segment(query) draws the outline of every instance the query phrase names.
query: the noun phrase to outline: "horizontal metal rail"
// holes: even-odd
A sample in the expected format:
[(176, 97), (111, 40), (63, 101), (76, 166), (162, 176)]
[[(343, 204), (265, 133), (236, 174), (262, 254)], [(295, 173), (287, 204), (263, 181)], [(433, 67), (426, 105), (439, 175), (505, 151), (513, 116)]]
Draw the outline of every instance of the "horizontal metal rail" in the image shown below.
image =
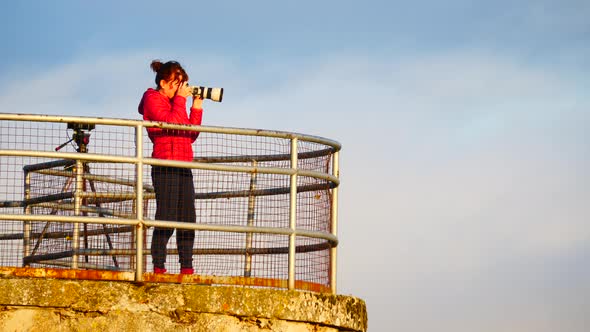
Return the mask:
[[(330, 181), (338, 185), (340, 181), (338, 178), (330, 174), (306, 170), (287, 168), (263, 167), (241, 166), (223, 165), (203, 163), (147, 158), (143, 158), (141, 162), (148, 165), (163, 166), (206, 170), (248, 173), (292, 175), (305, 176)], [(76, 153), (54, 152), (36, 151), (9, 150), (0, 150), (0, 156), (38, 157), (49, 158), (63, 158), (87, 161), (123, 163), (135, 164), (141, 161), (138, 158), (87, 153)]]
[[(195, 199), (208, 199), (231, 198), (255, 196), (267, 196), (289, 194), (291, 188), (287, 187), (281, 188), (272, 188), (264, 189), (232, 191), (204, 193), (195, 193)], [(41, 196), (21, 201), (0, 201), (0, 207), (18, 207), (35, 206), (52, 208), (55, 206), (49, 205), (44, 205), (41, 203), (48, 203), (60, 200), (69, 199), (73, 198), (73, 192), (64, 192), (64, 193)], [(83, 192), (80, 197), (88, 198), (88, 204), (97, 204), (118, 202), (136, 199), (136, 194), (132, 192), (126, 193), (105, 193)], [(308, 192), (312, 191), (333, 189), (337, 185), (331, 183), (305, 185), (297, 187), (297, 193)], [(146, 200), (155, 199), (155, 193), (144, 193), (143, 198)], [(102, 213), (108, 213), (108, 211), (104, 212), (100, 212), (96, 209), (91, 212)]]
[(67, 160), (63, 159), (65, 160), (58, 160), (49, 162), (41, 163), (30, 165), (25, 165), (22, 169), (26, 172), (33, 172), (52, 168), (57, 167), (67, 166), (71, 166), (75, 164), (75, 160)]
[[(276, 154), (274, 155), (251, 155), (229, 156), (215, 156), (201, 157), (195, 158), (192, 160), (196, 162), (209, 163), (225, 163), (250, 162), (254, 160), (258, 162), (277, 161), (289, 161), (291, 157), (290, 154)], [(328, 156), (334, 153), (337, 150), (334, 148), (328, 148), (328, 149), (306, 152), (302, 152), (298, 153), (298, 160), (307, 159)]]
[[(105, 183), (110, 183), (123, 185), (127, 186), (134, 187), (136, 184), (134, 180), (120, 179), (102, 175), (98, 175), (85, 173), (81, 176), (84, 180), (104, 182)], [(70, 171), (57, 170), (47, 169), (40, 169), (32, 172), (47, 175), (60, 176), (62, 177), (75, 178), (77, 175)], [(144, 190), (149, 192), (153, 192), (154, 190), (152, 186), (146, 185), (144, 183)]]
[(0, 214), (0, 220), (23, 221), (32, 221), (72, 223), (106, 224), (123, 225), (135, 225), (142, 224), (147, 227), (170, 228), (176, 228), (203, 231), (233, 232), (238, 233), (259, 233), (264, 234), (293, 235), (327, 240), (335, 246), (338, 244), (338, 238), (334, 235), (327, 232), (314, 231), (299, 229), (293, 230), (289, 228), (269, 227), (224, 225), (202, 224), (198, 224), (170, 221), (143, 220), (142, 223), (136, 219), (121, 219), (94, 217), (80, 216), (34, 215), (9, 214)]
[(257, 129), (235, 128), (211, 126), (178, 125), (160, 122), (155, 122), (135, 120), (107, 118), (80, 117), (68, 116), (60, 116), (29, 114), (20, 114), (0, 113), (0, 120), (27, 121), (61, 123), (69, 123), (71, 122), (84, 124), (107, 125), (133, 127), (140, 125), (147, 128), (154, 128), (171, 129), (226, 134), (230, 134), (252, 136), (272, 137), (289, 139), (296, 138), (300, 140), (332, 146), (337, 151), (341, 149), (341, 145), (336, 141), (316, 136), (297, 133), (267, 130)]
[[(79, 249), (77, 250), (71, 250), (58, 253), (28, 256), (26, 261), (33, 262), (49, 259), (57, 259), (71, 257), (75, 254), (91, 256), (132, 256), (136, 254), (136, 250), (132, 249)], [(196, 255), (242, 255), (246, 254), (259, 255), (264, 255), (287, 254), (289, 251), (289, 247), (275, 247), (271, 248), (251, 248), (247, 249), (233, 248), (193, 248), (192, 253)], [(296, 253), (302, 253), (313, 252), (333, 248), (329, 242), (317, 244), (296, 246)], [(178, 254), (178, 249), (167, 249), (167, 254)], [(150, 254), (150, 249), (144, 249), (143, 252), (146, 255)]]
[[(132, 226), (121, 226), (105, 229), (96, 229), (87, 231), (87, 236), (103, 235), (107, 234), (126, 233), (132, 232), (135, 228)], [(42, 234), (45, 239), (55, 238), (67, 238), (73, 236), (73, 231), (63, 231), (61, 232), (49, 232), (43, 233), (33, 232), (29, 235), (36, 238)], [(22, 240), (24, 237), (24, 233), (15, 233), (11, 234), (0, 234), (0, 240)]]

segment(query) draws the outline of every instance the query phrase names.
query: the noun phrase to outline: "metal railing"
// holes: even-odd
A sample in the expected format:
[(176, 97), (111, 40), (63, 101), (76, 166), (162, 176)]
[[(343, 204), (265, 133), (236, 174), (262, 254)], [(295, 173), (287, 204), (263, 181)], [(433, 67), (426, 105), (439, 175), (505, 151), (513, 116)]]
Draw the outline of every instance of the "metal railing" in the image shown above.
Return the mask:
[[(337, 208), (339, 177), (338, 159), (340, 143), (319, 137), (278, 131), (202, 126), (191, 126), (120, 119), (0, 113), (0, 250), (0, 266), (110, 271), (132, 274), (135, 281), (154, 280), (154, 274), (144, 272), (149, 266), (147, 245), (153, 227), (195, 230), (199, 236), (193, 248), (198, 276), (193, 279), (213, 283), (310, 289), (336, 292)], [(148, 170), (151, 166), (165, 166), (191, 169), (195, 176), (195, 204), (199, 220), (195, 224), (154, 219), (154, 194)], [(194, 160), (189, 162), (150, 158), (151, 144), (146, 134), (146, 128), (199, 133), (194, 149)], [(71, 131), (75, 145), (60, 144)], [(178, 253), (170, 242), (167, 252), (172, 256)], [(55, 146), (65, 147), (76, 152), (56, 151)]]

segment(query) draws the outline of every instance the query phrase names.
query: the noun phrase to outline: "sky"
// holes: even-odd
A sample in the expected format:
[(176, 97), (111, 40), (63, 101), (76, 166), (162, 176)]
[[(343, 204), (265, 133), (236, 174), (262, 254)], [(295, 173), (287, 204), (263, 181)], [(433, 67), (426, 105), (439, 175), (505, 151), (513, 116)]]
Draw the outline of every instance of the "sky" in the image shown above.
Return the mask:
[(59, 1), (5, 1), (0, 12), (0, 27), (3, 32), (0, 56), (0, 112), (97, 116), (138, 119), (137, 104), (143, 91), (154, 84), (149, 64), (154, 59), (181, 61), (195, 84), (225, 87), (223, 103), (205, 102), (204, 125), (292, 131), (329, 138), (342, 143), (339, 220), (338, 293), (365, 299), (369, 317), (369, 331), (586, 331), (590, 323), (590, 100), (590, 2), (572, 0), (554, 1), (331, 1), (140, 1)]

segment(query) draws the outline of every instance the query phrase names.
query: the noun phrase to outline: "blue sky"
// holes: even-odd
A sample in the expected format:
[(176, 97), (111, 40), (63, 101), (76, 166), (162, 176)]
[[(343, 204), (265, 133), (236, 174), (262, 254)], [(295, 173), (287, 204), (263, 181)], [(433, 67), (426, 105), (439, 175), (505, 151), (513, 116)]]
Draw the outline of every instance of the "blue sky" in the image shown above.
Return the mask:
[(342, 175), (339, 238), (339, 293), (361, 297), (368, 303), (370, 331), (584, 331), (590, 324), (590, 175), (590, 98), (588, 94), (590, 61), (590, 2), (566, 1), (413, 1), (319, 1), (139, 2), (26, 1), (5, 3), (0, 12), (0, 27), (4, 33), (0, 56), (0, 112), (56, 114), (138, 118), (136, 107), (142, 92), (154, 82), (149, 66), (151, 59), (176, 59), (185, 65), (193, 82), (226, 88), (223, 104), (205, 104), (204, 125), (288, 130), (327, 137), (343, 143), (341, 158)]

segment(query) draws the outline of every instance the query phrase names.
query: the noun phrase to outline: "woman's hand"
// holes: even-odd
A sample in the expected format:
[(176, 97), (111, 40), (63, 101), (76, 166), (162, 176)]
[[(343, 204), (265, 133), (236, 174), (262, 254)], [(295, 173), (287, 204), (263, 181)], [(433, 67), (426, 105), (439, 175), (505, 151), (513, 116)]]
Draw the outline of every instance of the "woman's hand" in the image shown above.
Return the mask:
[(182, 84), (181, 82), (176, 93), (176, 95), (178, 95), (186, 98), (191, 95), (192, 95), (192, 90), (189, 88), (188, 83), (189, 82), (183, 82)]
[(201, 109), (202, 109), (202, 105), (203, 99), (199, 96), (193, 96), (193, 99), (192, 108)]

